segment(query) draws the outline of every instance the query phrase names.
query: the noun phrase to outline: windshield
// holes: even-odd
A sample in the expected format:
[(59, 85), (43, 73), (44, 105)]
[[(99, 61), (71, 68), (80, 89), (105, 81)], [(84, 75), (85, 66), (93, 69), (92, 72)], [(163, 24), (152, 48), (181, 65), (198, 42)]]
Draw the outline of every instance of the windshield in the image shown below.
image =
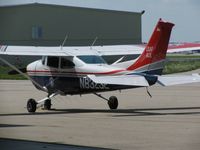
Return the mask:
[(105, 64), (106, 63), (102, 57), (94, 55), (84, 55), (80, 56), (76, 56), (84, 62), (88, 64)]

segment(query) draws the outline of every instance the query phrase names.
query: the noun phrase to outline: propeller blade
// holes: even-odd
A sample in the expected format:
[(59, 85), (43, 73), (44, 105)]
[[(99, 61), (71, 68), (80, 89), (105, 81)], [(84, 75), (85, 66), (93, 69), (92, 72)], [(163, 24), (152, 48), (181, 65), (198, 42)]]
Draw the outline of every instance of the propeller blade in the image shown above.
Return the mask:
[[(15, 70), (12, 70), (7, 73), (10, 75), (16, 75), (20, 73)], [(26, 68), (19, 68), (20, 71), (24, 73), (28, 72), (27, 71)]]

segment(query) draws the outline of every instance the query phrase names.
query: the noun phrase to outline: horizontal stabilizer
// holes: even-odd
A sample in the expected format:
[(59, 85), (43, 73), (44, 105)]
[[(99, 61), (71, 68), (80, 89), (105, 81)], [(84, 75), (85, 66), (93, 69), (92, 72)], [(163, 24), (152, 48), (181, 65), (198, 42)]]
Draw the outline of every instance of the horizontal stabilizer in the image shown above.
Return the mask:
[(135, 86), (149, 86), (149, 85), (146, 79), (145, 78), (145, 77), (137, 75), (129, 75), (113, 76), (102, 76), (88, 75), (88, 76), (93, 82), (101, 84), (105, 84), (118, 85)]
[(194, 83), (200, 82), (200, 76), (198, 74), (194, 74), (192, 75), (168, 75), (158, 76), (158, 81), (157, 81), (160, 85), (165, 86), (177, 85), (181, 84)]

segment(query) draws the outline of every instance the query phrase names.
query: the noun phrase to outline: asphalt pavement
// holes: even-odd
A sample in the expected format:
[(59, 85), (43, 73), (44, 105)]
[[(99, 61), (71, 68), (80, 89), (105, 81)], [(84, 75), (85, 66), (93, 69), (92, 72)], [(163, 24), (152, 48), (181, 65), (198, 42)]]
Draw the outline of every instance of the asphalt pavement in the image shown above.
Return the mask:
[(26, 109), (26, 103), (29, 98), (33, 98), (37, 100), (44, 98), (46, 94), (36, 89), (32, 85), (30, 81), (12, 80), (0, 80), (0, 146), (2, 150), (14, 149), (18, 150), (46, 149), (125, 149), (138, 150), (142, 149), (151, 150), (179, 150), (196, 150), (200, 149), (200, 84), (191, 84), (168, 87), (162, 87), (158, 85), (148, 88), (153, 97), (151, 99), (148, 95), (145, 88), (133, 89), (129, 90), (104, 93), (102, 95), (106, 97), (113, 95), (117, 96), (119, 101), (119, 106), (118, 110), (108, 110), (107, 102), (94, 95), (70, 96), (58, 96), (53, 98), (53, 102), (52, 110), (48, 111), (39, 109), (33, 114), (28, 113)]

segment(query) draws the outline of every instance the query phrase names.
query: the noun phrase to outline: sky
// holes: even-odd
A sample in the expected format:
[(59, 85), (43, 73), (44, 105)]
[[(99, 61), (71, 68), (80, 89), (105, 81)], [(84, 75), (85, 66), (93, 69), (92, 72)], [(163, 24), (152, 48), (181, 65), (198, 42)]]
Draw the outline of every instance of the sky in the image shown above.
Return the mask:
[(200, 41), (200, 0), (0, 0), (5, 2), (14, 1), (39, 1), (61, 3), (69, 4), (71, 6), (75, 6), (88, 7), (104, 9), (118, 10), (136, 12), (140, 12), (145, 9), (145, 13), (142, 16), (142, 41), (147, 42), (159, 18), (162, 18), (163, 20), (171, 22), (175, 24), (175, 26), (173, 29), (170, 42), (191, 42)]

